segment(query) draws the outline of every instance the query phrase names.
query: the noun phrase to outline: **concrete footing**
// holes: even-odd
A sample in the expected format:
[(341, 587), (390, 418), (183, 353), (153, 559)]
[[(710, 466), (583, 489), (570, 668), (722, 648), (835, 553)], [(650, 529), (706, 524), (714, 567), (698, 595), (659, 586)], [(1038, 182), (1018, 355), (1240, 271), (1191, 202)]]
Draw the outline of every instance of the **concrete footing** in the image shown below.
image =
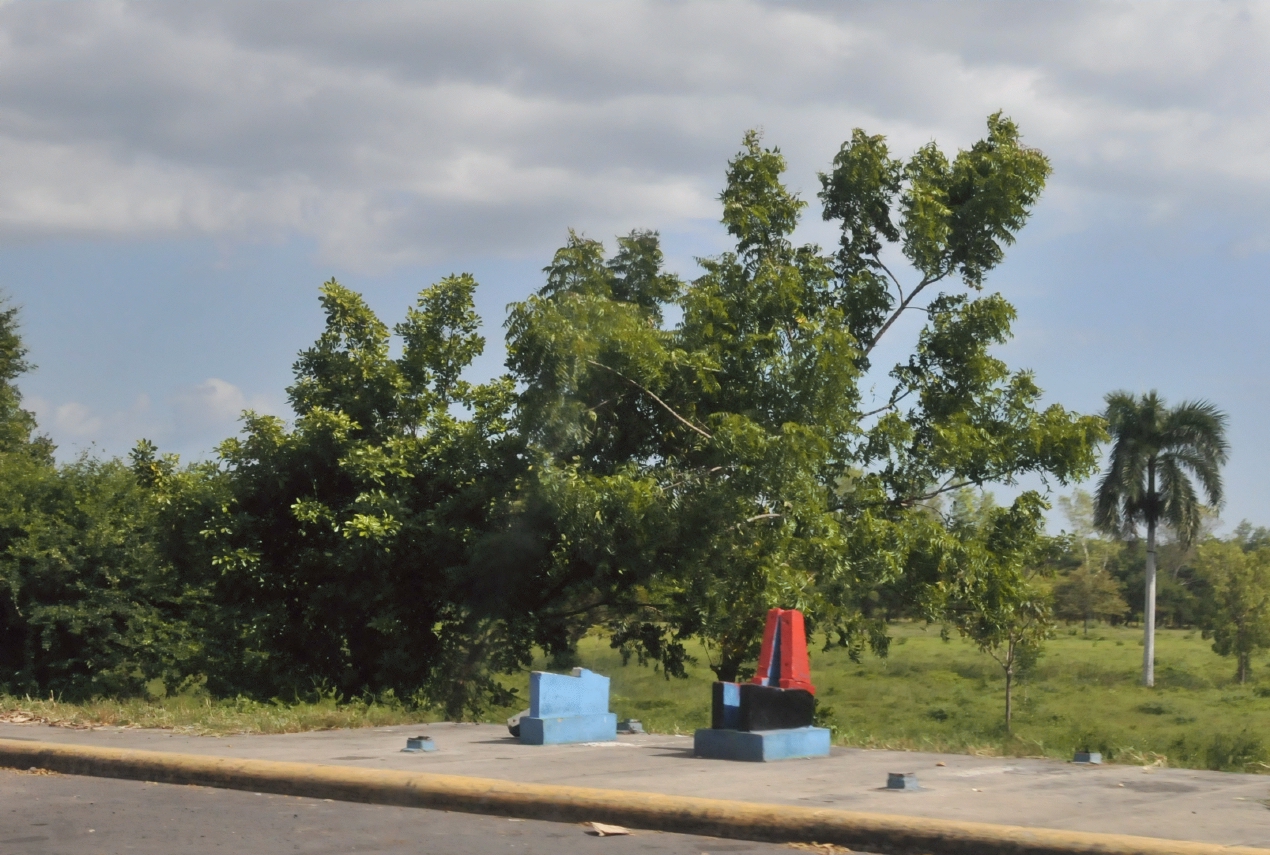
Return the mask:
[(614, 713), (556, 717), (540, 717), (522, 716), (519, 722), (519, 737), (522, 744), (536, 745), (610, 741), (616, 740), (617, 717)]
[(761, 762), (800, 758), (830, 756), (831, 735), (829, 729), (816, 727), (802, 727), (787, 729), (749, 732), (725, 729), (705, 728), (696, 730), (694, 738), (694, 753), (698, 756), (714, 759)]

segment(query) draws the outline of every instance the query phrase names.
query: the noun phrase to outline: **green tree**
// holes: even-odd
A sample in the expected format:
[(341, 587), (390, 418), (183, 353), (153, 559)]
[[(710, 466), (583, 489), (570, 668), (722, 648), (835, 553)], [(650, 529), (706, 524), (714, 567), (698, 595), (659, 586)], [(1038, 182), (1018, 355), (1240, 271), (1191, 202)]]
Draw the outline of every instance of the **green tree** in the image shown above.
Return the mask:
[(1270, 528), (1262, 526), (1253, 527), (1247, 520), (1243, 520), (1234, 529), (1230, 539), (1236, 542), (1246, 551), (1251, 551), (1270, 546)]
[(54, 448), (50, 439), (38, 433), (35, 415), (22, 407), (22, 397), (16, 382), (17, 378), (34, 367), (26, 359), (28, 351), (21, 338), (19, 320), (19, 309), (0, 297), (0, 453), (21, 453), (45, 463), (51, 463)]
[[(619, 647), (677, 670), (688, 636), (704, 640), (719, 679), (734, 680), (756, 653), (764, 614), (774, 604), (802, 608), (812, 625), (854, 650), (886, 647), (886, 618), (897, 608), (912, 609), (945, 571), (950, 533), (930, 507), (945, 493), (1033, 472), (1064, 483), (1090, 471), (1102, 423), (1053, 406), (1039, 410), (1040, 391), (1029, 372), (1013, 372), (989, 351), (1009, 339), (1014, 310), (1000, 295), (978, 293), (1021, 227), (1050, 170), (1045, 157), (1022, 144), (1012, 121), (990, 116), (986, 138), (950, 159), (931, 144), (905, 162), (890, 158), (884, 140), (857, 131), (822, 178), (825, 217), (841, 222), (842, 242), (835, 255), (790, 240), (805, 204), (780, 181), (785, 159), (751, 132), (729, 167), (720, 201), (734, 250), (699, 262), (705, 272), (688, 284), (664, 272), (655, 233), (637, 232), (621, 240), (611, 259), (598, 242), (573, 235), (547, 269), (547, 286), (512, 310), (508, 323), (509, 365), (523, 387), (519, 415), (533, 465), (526, 489), (547, 510), (552, 550), (539, 587), (557, 592), (578, 624), (607, 620)], [(903, 313), (921, 310), (926, 320), (908, 357), (890, 371), (892, 389), (882, 407), (866, 410), (860, 397), (876, 347)], [(909, 286), (882, 260), (892, 248), (913, 268)]]
[(1270, 648), (1270, 547), (1261, 546), (1247, 551), (1238, 540), (1224, 541), (1212, 539), (1199, 546), (1196, 565), (1201, 578), (1207, 583), (1207, 594), (1201, 616), (1201, 625), (1204, 637), (1213, 639), (1213, 650), (1223, 656), (1233, 656), (1237, 659), (1236, 678), (1240, 684), (1247, 682), (1251, 669), (1251, 658), (1257, 651)]
[(1146, 525), (1146, 546), (1143, 684), (1154, 686), (1157, 527), (1162, 523), (1168, 524), (1182, 544), (1190, 544), (1200, 531), (1204, 516), (1192, 476), (1212, 507), (1217, 508), (1223, 499), (1220, 468), (1227, 460), (1226, 415), (1207, 402), (1185, 402), (1171, 409), (1154, 391), (1140, 397), (1121, 391), (1107, 395), (1106, 419), (1112, 439), (1109, 467), (1098, 484), (1095, 521), (1102, 530), (1123, 537), (1135, 537), (1137, 526)]
[(295, 364), (295, 381), (288, 391), (296, 417), (292, 427), (273, 417), (247, 412), (241, 437), (225, 441), (218, 450), (229, 497), (206, 526), (215, 568), (210, 595), (217, 608), (206, 655), (209, 688), (218, 693), (243, 692), (264, 697), (332, 690), (343, 696), (391, 691), (406, 699), (422, 694), (456, 718), (509, 697), (491, 673), (524, 663), (530, 641), (505, 632), (508, 611), (520, 606), (504, 578), (525, 555), (486, 556), (479, 569), (472, 561), (492, 531), (520, 462), (518, 443), (508, 419), (513, 393), (508, 379), (474, 386), (461, 373), (483, 346), (472, 304), (475, 280), (460, 274), (426, 288), (395, 330), (402, 350), (396, 359), (390, 355), (391, 333), (357, 294), (332, 280), (320, 290), (327, 328)]
[(1088, 565), (1082, 565), (1073, 571), (1067, 574), (1054, 585), (1053, 594), (1055, 616), (1066, 621), (1082, 621), (1086, 635), (1092, 620), (1119, 618), (1128, 611), (1128, 606), (1123, 597), (1118, 583), (1106, 572)]
[(968, 508), (954, 508), (952, 526), (959, 538), (954, 563), (956, 570), (940, 585), (943, 595), (942, 618), (1001, 666), (1005, 680), (1004, 719), (1006, 733), (1012, 732), (1013, 690), (1016, 678), (1030, 668), (1039, 657), (1043, 643), (1052, 633), (1053, 623), (1047, 595), (1033, 577), (1033, 568), (1041, 564), (1052, 543), (1043, 533), (1045, 505), (1033, 494), (1009, 508), (984, 507), (977, 513), (967, 513)]
[(156, 549), (158, 510), (149, 493), (124, 463), (83, 457), (62, 467), (35, 467), (11, 458), (0, 460), (0, 481), (5, 487), (0, 516), (7, 543), (0, 557), (0, 588), (4, 593), (0, 624), (0, 690), (15, 694), (54, 694), (78, 702), (97, 696), (143, 695), (149, 680), (160, 678), (175, 688), (189, 674), (199, 646), (187, 618), (187, 585)]

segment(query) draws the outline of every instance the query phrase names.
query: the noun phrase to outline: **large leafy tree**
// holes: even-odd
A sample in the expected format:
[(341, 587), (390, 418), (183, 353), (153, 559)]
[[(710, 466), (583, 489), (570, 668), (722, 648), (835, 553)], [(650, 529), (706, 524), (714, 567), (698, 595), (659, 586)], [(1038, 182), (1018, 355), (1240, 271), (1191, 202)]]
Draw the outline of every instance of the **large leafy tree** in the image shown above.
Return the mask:
[(1146, 527), (1143, 684), (1154, 686), (1157, 527), (1168, 524), (1182, 544), (1190, 544), (1200, 531), (1203, 520), (1201, 494), (1214, 509), (1222, 502), (1221, 466), (1227, 461), (1226, 415), (1208, 402), (1184, 402), (1170, 409), (1154, 390), (1140, 397), (1128, 392), (1109, 393), (1105, 415), (1112, 440), (1109, 464), (1096, 491), (1095, 523), (1103, 530), (1123, 537), (1135, 537), (1139, 525)]
[[(541, 292), (513, 308), (508, 324), (509, 364), (524, 386), (519, 417), (534, 463), (526, 491), (547, 510), (552, 548), (539, 588), (559, 593), (575, 623), (557, 631), (564, 638), (598, 617), (610, 621), (616, 644), (677, 670), (688, 636), (703, 639), (718, 677), (733, 680), (755, 653), (764, 614), (773, 605), (801, 607), (817, 627), (856, 650), (867, 640), (885, 646), (885, 620), (895, 608), (912, 609), (939, 580), (956, 571), (951, 531), (932, 508), (943, 493), (1035, 472), (1062, 482), (1090, 471), (1101, 423), (1054, 406), (1039, 410), (1040, 391), (1029, 372), (1012, 372), (990, 350), (1009, 339), (1014, 310), (1001, 295), (979, 293), (1040, 193), (1050, 166), (1040, 153), (1023, 145), (1012, 121), (990, 116), (987, 138), (949, 158), (932, 143), (905, 162), (891, 158), (884, 139), (857, 131), (822, 178), (825, 217), (840, 222), (843, 237), (836, 254), (791, 241), (805, 203), (780, 182), (785, 159), (751, 132), (729, 167), (721, 202), (734, 250), (700, 261), (704, 273), (688, 284), (664, 272), (655, 233), (633, 232), (607, 260), (601, 244), (576, 235), (557, 253)], [(907, 358), (889, 371), (891, 390), (879, 407), (861, 402), (878, 344), (908, 311), (926, 319)]]
[(471, 301), (476, 282), (465, 275), (449, 277), (425, 290), (396, 329), (401, 355), (391, 356), (391, 333), (359, 295), (331, 280), (320, 291), (328, 323), (314, 346), (300, 354), (289, 396), (296, 418), (292, 427), (273, 417), (247, 413), (243, 433), (218, 449), (230, 496), (208, 527), (216, 565), (211, 594), (217, 605), (205, 662), (212, 690), (269, 696), (331, 689), (343, 696), (390, 691), (409, 698), (421, 692), (456, 717), (505, 696), (489, 671), (519, 663), (526, 645), (502, 645), (500, 608), (511, 607), (494, 569), (479, 578), (470, 562), (518, 467), (517, 442), (506, 419), (513, 398), (509, 380), (474, 385), (461, 378), (464, 369), (483, 346)]

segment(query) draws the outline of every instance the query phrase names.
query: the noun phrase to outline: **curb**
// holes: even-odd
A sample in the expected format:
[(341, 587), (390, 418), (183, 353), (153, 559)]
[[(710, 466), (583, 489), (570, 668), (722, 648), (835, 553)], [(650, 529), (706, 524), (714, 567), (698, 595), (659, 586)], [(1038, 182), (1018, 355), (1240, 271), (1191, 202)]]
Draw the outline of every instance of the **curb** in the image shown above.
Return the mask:
[(0, 739), (0, 767), (45, 769), (66, 774), (127, 779), (170, 784), (195, 785), (303, 797), (424, 808), (563, 822), (602, 822), (649, 830), (783, 843), (827, 843), (888, 855), (1215, 855), (1270, 855), (1270, 850), (1112, 834), (1103, 834), (687, 797), (618, 790), (518, 783), (495, 779), (82, 746)]

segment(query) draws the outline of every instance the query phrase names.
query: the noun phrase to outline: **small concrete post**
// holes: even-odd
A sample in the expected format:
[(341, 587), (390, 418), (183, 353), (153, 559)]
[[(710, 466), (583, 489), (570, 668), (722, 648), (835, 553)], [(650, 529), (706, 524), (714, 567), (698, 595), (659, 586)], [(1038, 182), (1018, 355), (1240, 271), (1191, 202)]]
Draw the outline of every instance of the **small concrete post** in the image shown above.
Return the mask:
[(433, 752), (438, 750), (431, 736), (416, 736), (414, 737), (408, 737), (406, 747), (401, 750), (407, 753)]

